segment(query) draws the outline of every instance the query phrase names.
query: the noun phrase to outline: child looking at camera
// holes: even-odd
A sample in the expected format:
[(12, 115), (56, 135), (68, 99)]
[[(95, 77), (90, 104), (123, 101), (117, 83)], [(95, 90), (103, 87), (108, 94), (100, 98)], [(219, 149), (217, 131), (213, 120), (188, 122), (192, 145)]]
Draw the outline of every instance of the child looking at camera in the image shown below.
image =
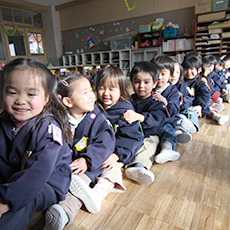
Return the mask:
[(177, 142), (177, 139), (175, 135), (175, 128), (176, 124), (180, 117), (178, 116), (180, 108), (179, 92), (176, 86), (169, 82), (173, 75), (174, 69), (174, 63), (173, 59), (166, 55), (157, 55), (152, 61), (156, 66), (158, 68), (159, 72), (158, 82), (156, 86), (153, 90), (154, 93), (152, 97), (155, 100), (163, 102), (165, 107), (165, 110), (168, 116), (164, 119), (165, 125), (164, 124), (165, 131), (160, 138), (161, 142), (160, 143), (160, 152), (156, 155), (155, 160), (158, 163), (164, 163), (170, 161), (175, 161), (180, 158), (180, 154), (174, 150)]
[[(46, 213), (46, 224), (45, 229), (51, 229), (55, 230), (59, 229), (63, 229), (66, 224), (70, 224), (73, 220), (77, 213), (84, 203), (85, 207), (92, 213), (96, 213), (100, 207), (100, 203), (94, 195), (95, 194), (86, 194), (84, 188), (89, 186), (103, 171), (102, 165), (109, 157), (113, 153), (115, 141), (114, 134), (105, 117), (95, 104), (95, 96), (90, 83), (86, 77), (78, 74), (72, 74), (61, 79), (58, 85), (58, 96), (67, 109), (69, 118), (69, 123), (73, 139), (71, 146), (73, 160), (70, 166), (72, 170), (72, 178), (69, 191), (66, 195), (66, 199), (58, 204), (51, 206)], [(89, 203), (88, 196), (92, 196)]]
[[(83, 188), (85, 193), (93, 194), (97, 199), (101, 203), (106, 196), (108, 194), (112, 191), (117, 192), (125, 192), (126, 190), (124, 184), (123, 186), (121, 169), (124, 165), (130, 163), (133, 159), (137, 151), (141, 146), (143, 142), (143, 136), (140, 129), (140, 125), (138, 121), (131, 123), (131, 124), (121, 119), (121, 117), (128, 109), (135, 110), (130, 102), (130, 96), (128, 90), (127, 79), (121, 68), (111, 65), (106, 66), (99, 72), (96, 83), (96, 88), (98, 100), (97, 101), (99, 106), (104, 112), (114, 130), (116, 141), (114, 150), (112, 154), (101, 166), (104, 170), (102, 174), (98, 177), (98, 181), (93, 188), (87, 187)], [(89, 196), (89, 198), (93, 196)]]
[(57, 83), (55, 78), (45, 65), (33, 59), (15, 59), (6, 65), (3, 70), (1, 80), (1, 100), (4, 106), (4, 110), (0, 117), (0, 176), (0, 225), (2, 230), (17, 229), (26, 229), (35, 211), (40, 210), (45, 210), (50, 206), (60, 201), (65, 199), (65, 194), (68, 190), (71, 178), (71, 170), (69, 166), (71, 162), (71, 152), (66, 142), (71, 138), (66, 128), (68, 120), (65, 109), (59, 101), (57, 97), (56, 88)]
[(139, 181), (141, 183), (149, 184), (153, 182), (155, 178), (154, 174), (150, 170), (152, 165), (154, 161), (156, 150), (159, 143), (159, 138), (164, 132), (164, 120), (167, 116), (164, 103), (163, 102), (152, 99), (153, 92), (151, 91), (156, 87), (159, 74), (157, 67), (153, 63), (149, 62), (139, 62), (133, 67), (131, 72), (130, 79), (132, 83), (133, 89), (135, 93), (132, 96), (132, 103), (136, 111), (128, 110), (123, 114), (122, 118), (130, 124), (137, 121), (141, 122), (143, 128), (144, 136), (144, 142), (142, 146), (138, 151), (131, 163), (126, 166), (125, 173), (127, 177), (135, 181)]

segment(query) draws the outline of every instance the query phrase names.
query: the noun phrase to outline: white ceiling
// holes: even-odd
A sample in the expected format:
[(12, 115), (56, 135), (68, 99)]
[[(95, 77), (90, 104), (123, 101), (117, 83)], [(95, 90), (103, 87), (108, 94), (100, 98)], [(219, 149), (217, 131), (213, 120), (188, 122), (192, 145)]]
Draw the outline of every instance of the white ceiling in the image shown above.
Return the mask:
[(76, 0), (26, 0), (26, 1), (34, 3), (41, 5), (48, 6), (53, 5), (51, 6), (56, 6), (70, 2), (74, 1)]

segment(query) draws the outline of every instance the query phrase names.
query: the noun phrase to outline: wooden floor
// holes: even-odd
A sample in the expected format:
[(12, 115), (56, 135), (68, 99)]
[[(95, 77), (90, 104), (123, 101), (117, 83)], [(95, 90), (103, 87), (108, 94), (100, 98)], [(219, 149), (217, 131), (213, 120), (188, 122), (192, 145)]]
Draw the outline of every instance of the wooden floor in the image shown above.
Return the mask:
[[(218, 126), (215, 121), (206, 119), (200, 119), (200, 131), (194, 134), (192, 142), (185, 144), (178, 144), (176, 150), (180, 152), (181, 156), (177, 162), (169, 162), (161, 165), (157, 164), (153, 165), (151, 170), (156, 176), (155, 182), (150, 185), (140, 185), (128, 179), (124, 176), (124, 184), (128, 190), (122, 194), (110, 193), (103, 202), (101, 211), (97, 214), (91, 214), (83, 210), (80, 210), (73, 223), (63, 229), (66, 230), (80, 230), (95, 229), (116, 230), (120, 229), (129, 230), (146, 230), (150, 229), (159, 230), (182, 230), (192, 229), (197, 230), (208, 229), (225, 230), (230, 229), (230, 137), (230, 127), (228, 123), (226, 126)], [(35, 230), (41, 229), (44, 222), (42, 215), (37, 214), (33, 219), (28, 229)], [(225, 109), (221, 114), (230, 114), (230, 104), (225, 104)]]

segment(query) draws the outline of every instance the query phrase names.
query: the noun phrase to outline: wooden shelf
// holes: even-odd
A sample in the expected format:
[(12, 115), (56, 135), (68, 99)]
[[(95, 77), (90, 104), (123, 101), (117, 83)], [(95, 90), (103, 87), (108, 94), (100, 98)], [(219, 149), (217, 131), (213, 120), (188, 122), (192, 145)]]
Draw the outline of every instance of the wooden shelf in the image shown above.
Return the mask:
[[(230, 33), (228, 37), (228, 32), (230, 32), (230, 22), (222, 24), (230, 19), (226, 17), (230, 13), (230, 9), (225, 10), (227, 11), (222, 11), (224, 16), (225, 14), (225, 18), (216, 19), (203, 21), (198, 21), (198, 17), (206, 14), (202, 14), (196, 15), (196, 32), (194, 42), (194, 50), (201, 53), (201, 55), (212, 54), (221, 55), (222, 53), (226, 53), (230, 52)], [(211, 38), (212, 33), (213, 34), (218, 34), (220, 38), (214, 38), (216, 39)], [(203, 37), (207, 37), (207, 39), (199, 39)], [(215, 22), (220, 22), (216, 24), (212, 23)], [(197, 28), (201, 28), (202, 29), (197, 29)]]

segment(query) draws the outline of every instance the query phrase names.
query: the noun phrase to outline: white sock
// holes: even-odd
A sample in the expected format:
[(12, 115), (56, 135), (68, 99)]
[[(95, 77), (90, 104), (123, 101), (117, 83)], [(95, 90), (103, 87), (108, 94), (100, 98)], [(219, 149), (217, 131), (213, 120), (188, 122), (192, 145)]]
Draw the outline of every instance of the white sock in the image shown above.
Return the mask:
[(102, 179), (100, 179), (93, 188), (94, 192), (96, 192), (98, 196), (99, 199), (104, 200), (104, 199), (111, 191), (114, 188), (115, 184), (115, 183), (109, 181), (108, 179), (104, 178)]
[(164, 150), (172, 150), (172, 144), (169, 142), (167, 141), (162, 144), (161, 152)]

